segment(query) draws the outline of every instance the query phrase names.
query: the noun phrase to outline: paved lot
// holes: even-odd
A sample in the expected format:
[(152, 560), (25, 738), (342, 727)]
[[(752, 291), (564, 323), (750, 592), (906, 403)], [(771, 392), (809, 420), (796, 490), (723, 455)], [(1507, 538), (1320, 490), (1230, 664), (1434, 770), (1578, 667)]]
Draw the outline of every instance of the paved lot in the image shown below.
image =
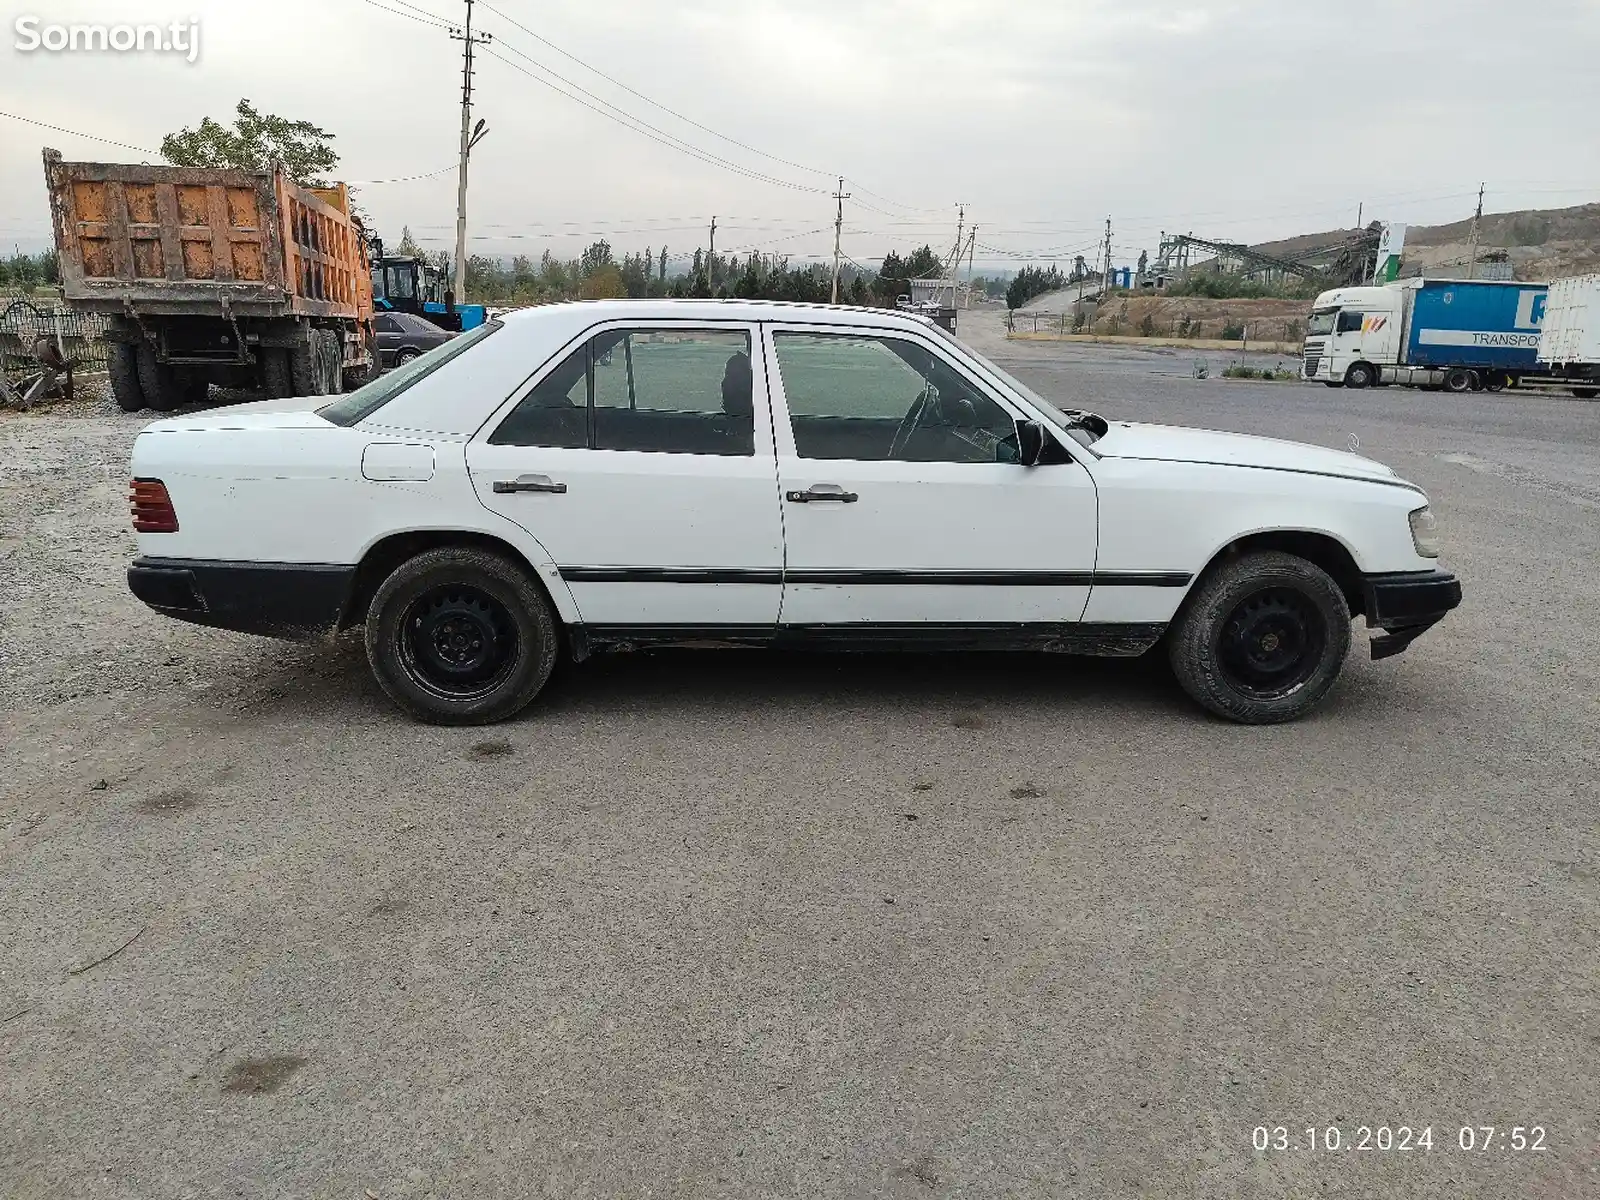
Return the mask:
[[(1157, 663), (645, 655), (586, 663), (521, 720), (486, 732), (424, 729), (398, 719), (370, 681), (358, 643), (300, 648), (191, 628), (151, 617), (123, 591), (125, 457), (138, 421), (94, 410), (0, 420), (0, 1195), (39, 1196), (1588, 1196), (1600, 1193), (1595, 1096), (1600, 1093), (1600, 850), (1594, 818), (1600, 742), (1600, 405), (1511, 395), (1458, 398), (1190, 379), (1191, 355), (1002, 343), (981, 320), (963, 332), (1044, 392), (1116, 417), (1168, 420), (1363, 448), (1430, 489), (1465, 607), (1396, 661), (1353, 660), (1328, 706), (1299, 726), (1243, 730), (1197, 715)], [(1254, 1126), (1309, 1127), (1432, 1126), (1433, 1151), (1251, 1151)], [(1543, 1126), (1546, 1150), (1458, 1149), (1464, 1126)]]

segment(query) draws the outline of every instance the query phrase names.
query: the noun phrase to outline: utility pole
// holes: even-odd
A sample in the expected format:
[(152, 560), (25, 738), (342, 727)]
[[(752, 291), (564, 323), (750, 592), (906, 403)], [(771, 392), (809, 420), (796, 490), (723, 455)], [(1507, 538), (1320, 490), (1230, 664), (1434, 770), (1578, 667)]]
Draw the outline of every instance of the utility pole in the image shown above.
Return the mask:
[(1111, 286), (1112, 254), (1112, 234), (1111, 217), (1106, 218), (1106, 227), (1104, 251), (1104, 268), (1102, 278), (1102, 299), (1106, 296)]
[(966, 296), (967, 304), (963, 307), (970, 307), (972, 281), (974, 276), (973, 267), (975, 252), (976, 237), (979, 227), (974, 223), (969, 236), (968, 251), (967, 286), (968, 290)]
[(716, 223), (716, 218), (713, 214), (710, 223), (710, 232), (709, 236), (710, 244), (706, 264), (707, 280), (708, 288), (714, 284), (714, 263)]
[(1479, 225), (1482, 215), (1484, 185), (1481, 181), (1476, 208), (1471, 227), (1470, 240), (1468, 280), (1475, 279), (1476, 261), (1476, 254), (1478, 245)]
[(836, 202), (835, 242), (832, 281), (831, 303), (838, 304), (839, 298), (839, 284), (841, 253), (842, 223), (842, 202), (852, 194), (843, 192), (843, 177), (838, 177), (838, 190), (832, 195)]
[(484, 132), (481, 121), (476, 129), (471, 124), (471, 102), (473, 82), (473, 53), (476, 45), (490, 43), (491, 35), (474, 33), (472, 28), (473, 0), (466, 0), (466, 19), (464, 30), (450, 29), (450, 37), (463, 42), (463, 70), (458, 177), (458, 205), (455, 256), (451, 294), (446, 298), (453, 303), (465, 301), (466, 269), (468, 162), (471, 148)]

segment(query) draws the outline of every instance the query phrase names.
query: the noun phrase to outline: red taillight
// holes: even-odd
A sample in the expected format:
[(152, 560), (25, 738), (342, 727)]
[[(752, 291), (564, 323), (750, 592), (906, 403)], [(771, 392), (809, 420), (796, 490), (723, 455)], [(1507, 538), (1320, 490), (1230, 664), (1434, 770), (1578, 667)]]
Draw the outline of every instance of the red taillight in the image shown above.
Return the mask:
[(160, 480), (134, 479), (130, 487), (130, 506), (134, 531), (141, 533), (168, 533), (177, 532), (179, 528), (176, 512), (164, 483)]

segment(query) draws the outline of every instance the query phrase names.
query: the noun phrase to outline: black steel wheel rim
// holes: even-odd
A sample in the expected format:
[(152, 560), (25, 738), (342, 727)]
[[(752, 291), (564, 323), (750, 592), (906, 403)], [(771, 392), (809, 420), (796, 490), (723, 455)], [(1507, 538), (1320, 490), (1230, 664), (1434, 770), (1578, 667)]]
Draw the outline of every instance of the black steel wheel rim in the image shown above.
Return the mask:
[(485, 590), (471, 585), (449, 584), (428, 589), (407, 606), (399, 631), (401, 658), (407, 672), (418, 685), (436, 696), (457, 701), (473, 700), (490, 694), (508, 678), (517, 660), (518, 638), (516, 626), (505, 606)]
[(1229, 683), (1252, 699), (1271, 700), (1286, 697), (1305, 685), (1315, 673), (1324, 656), (1329, 639), (1325, 617), (1308, 595), (1292, 587), (1276, 586), (1257, 590), (1240, 601), (1223, 623), (1218, 647), (1220, 664)]

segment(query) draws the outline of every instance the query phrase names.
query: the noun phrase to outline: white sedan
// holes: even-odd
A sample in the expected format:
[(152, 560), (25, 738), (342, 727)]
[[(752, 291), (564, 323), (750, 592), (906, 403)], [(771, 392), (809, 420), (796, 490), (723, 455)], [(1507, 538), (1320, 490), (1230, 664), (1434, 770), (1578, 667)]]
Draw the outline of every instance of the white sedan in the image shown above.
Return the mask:
[(535, 307), (494, 320), (320, 408), (295, 398), (159, 420), (139, 435), (132, 456), (132, 510), (139, 543), (129, 587), (154, 610), (190, 621), (258, 633), (303, 637), (361, 624), (377, 681), (404, 710), (425, 721), (471, 725), (510, 718), (539, 694), (559, 657), (650, 645), (798, 645), (830, 648), (1003, 649), (1132, 656), (1162, 645), (1186, 691), (1214, 713), (1253, 724), (1289, 720), (1313, 708), (1335, 681), (1350, 646), (1353, 615), (1377, 629), (1372, 656), (1396, 654), (1460, 602), (1460, 583), (1438, 568), (1433, 517), (1421, 490), (1370, 459), (1320, 447), (1214, 432), (1118, 422), (1054, 405), (915, 314), (759, 302), (619, 301)]

